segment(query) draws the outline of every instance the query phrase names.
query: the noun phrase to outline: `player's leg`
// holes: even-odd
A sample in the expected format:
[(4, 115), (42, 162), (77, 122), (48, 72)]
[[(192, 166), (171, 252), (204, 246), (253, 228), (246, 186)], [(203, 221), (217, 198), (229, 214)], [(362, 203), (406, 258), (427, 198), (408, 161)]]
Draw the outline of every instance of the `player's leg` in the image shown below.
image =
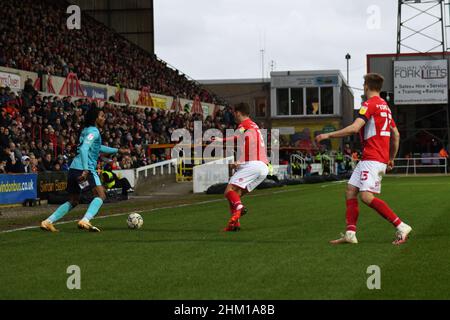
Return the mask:
[(331, 244), (347, 244), (345, 243), (357, 244), (358, 242), (356, 237), (357, 221), (359, 216), (358, 195), (360, 188), (362, 185), (361, 181), (362, 169), (363, 164), (361, 161), (356, 167), (347, 185), (345, 196), (346, 200), (346, 232), (338, 239), (330, 241)]
[(357, 227), (357, 223), (359, 215), (359, 211), (358, 198), (359, 188), (349, 183), (347, 187), (345, 195), (346, 201), (346, 231), (344, 235), (339, 239), (330, 241), (331, 244), (346, 244), (344, 243), (357, 244), (358, 242), (356, 236)]
[(58, 230), (54, 227), (54, 223), (62, 218), (69, 212), (78, 205), (79, 201), (79, 194), (70, 194), (69, 199), (70, 200), (66, 202), (57, 208), (57, 210), (49, 217), (45, 220), (41, 222), (41, 229), (45, 231), (58, 232)]
[(346, 194), (346, 231), (351, 231), (356, 233), (357, 229), (357, 223), (359, 215), (359, 211), (358, 198), (359, 188), (356, 187), (350, 184), (347, 185)]
[(225, 198), (227, 199), (229, 203), (230, 213), (232, 217), (238, 215), (242, 209), (243, 205), (241, 199), (243, 192), (246, 188), (247, 181), (249, 176), (251, 175), (250, 168), (247, 164), (242, 164), (236, 171), (230, 179), (228, 184), (224, 193)]
[(70, 170), (68, 174), (68, 183), (67, 190), (69, 193), (69, 200), (57, 208), (57, 210), (49, 217), (46, 220), (42, 221), (40, 226), (42, 230), (46, 231), (57, 232), (58, 230), (54, 227), (54, 223), (62, 218), (69, 212), (78, 205), (79, 201), (79, 197), (80, 191), (78, 184), (77, 179), (81, 172), (74, 170)]
[[(239, 189), (238, 192), (241, 198), (241, 199), (250, 192), (246, 189), (242, 189), (238, 188)], [(246, 215), (248, 211), (246, 207), (245, 208), (245, 204), (241, 210), (241, 216)]]
[(396, 239), (393, 243), (398, 245), (403, 243), (407, 241), (409, 233), (412, 231), (412, 228), (401, 220), (388, 205), (387, 203), (380, 199), (376, 197), (370, 192), (361, 192), (361, 200), (368, 206), (373, 209), (377, 212), (384, 218), (392, 224), (397, 230), (396, 235)]
[(382, 178), (386, 171), (386, 164), (374, 161), (368, 161), (366, 163), (363, 186), (360, 190), (361, 192), (361, 200), (368, 206), (376, 211), (393, 225), (397, 229), (395, 244), (401, 244), (407, 241), (408, 236), (412, 229), (409, 225), (405, 224), (382, 199), (376, 198), (374, 194), (381, 194), (381, 184)]
[(103, 203), (106, 198), (105, 188), (103, 187), (97, 174), (95, 173), (89, 173), (91, 174), (95, 184), (95, 186), (93, 189), (94, 198), (91, 202), (83, 218), (78, 222), (78, 226), (80, 229), (84, 229), (88, 230), (92, 232), (100, 232), (100, 229), (92, 225), (90, 222), (97, 214)]
[(225, 198), (228, 200), (230, 208), (230, 212), (232, 215), (241, 210), (243, 207), (241, 200), (241, 196), (242, 197), (244, 193), (244, 189), (236, 185), (234, 185), (230, 183), (231, 184), (228, 184), (224, 193)]
[[(252, 163), (253, 169), (253, 176), (248, 179), (248, 183), (244, 189), (240, 189), (241, 198), (247, 194), (251, 193), (251, 192), (259, 186), (267, 177), (269, 173), (269, 171), (268, 167), (265, 163), (261, 162), (255, 162), (257, 163)], [(246, 207), (245, 208), (245, 204), (241, 211), (241, 216), (245, 215), (248, 211)]]
[(227, 226), (223, 231), (239, 231), (240, 227), (240, 223), (239, 219), (244, 209), (244, 207), (241, 201), (241, 197), (247, 192), (245, 190), (239, 187), (232, 184), (228, 184), (224, 193), (225, 198), (228, 200), (229, 204), (231, 218), (230, 219)]
[(225, 231), (229, 231), (235, 227), (240, 228), (240, 224), (239, 220), (241, 216), (245, 214), (247, 211), (241, 201), (241, 197), (255, 189), (266, 177), (268, 173), (268, 168), (266, 164), (259, 162), (252, 162), (244, 164), (232, 177), (225, 191), (225, 196), (228, 200), (230, 204), (230, 208), (232, 215), (225, 230)]

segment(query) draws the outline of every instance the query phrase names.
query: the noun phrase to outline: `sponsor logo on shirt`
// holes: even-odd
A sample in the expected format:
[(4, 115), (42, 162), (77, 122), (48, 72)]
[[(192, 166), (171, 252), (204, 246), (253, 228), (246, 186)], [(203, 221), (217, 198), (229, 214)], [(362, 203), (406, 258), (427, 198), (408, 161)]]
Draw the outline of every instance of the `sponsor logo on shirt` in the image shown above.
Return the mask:
[(94, 134), (92, 133), (87, 136), (87, 140), (91, 141), (92, 140), (94, 139)]
[(364, 106), (360, 108), (360, 113), (359, 111), (360, 115), (365, 115), (368, 109), (368, 107)]

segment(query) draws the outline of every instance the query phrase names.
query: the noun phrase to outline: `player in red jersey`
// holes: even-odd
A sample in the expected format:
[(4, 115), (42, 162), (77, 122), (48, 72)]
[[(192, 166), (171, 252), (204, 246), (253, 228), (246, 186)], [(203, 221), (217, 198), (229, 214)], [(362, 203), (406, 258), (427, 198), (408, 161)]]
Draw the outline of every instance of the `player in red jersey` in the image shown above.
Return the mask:
[(241, 197), (255, 189), (266, 177), (269, 171), (268, 164), (267, 152), (263, 137), (259, 128), (249, 117), (250, 112), (248, 104), (242, 103), (235, 106), (234, 114), (236, 119), (239, 124), (236, 135), (225, 139), (219, 138), (213, 139), (220, 142), (233, 140), (237, 142), (238, 150), (238, 160), (232, 164), (232, 168), (236, 170), (235, 174), (230, 178), (229, 183), (224, 194), (229, 201), (231, 217), (228, 222), (228, 224), (224, 231), (240, 231), (240, 217), (245, 214), (247, 210), (244, 207), (241, 201)]
[(364, 78), (364, 92), (368, 100), (362, 105), (358, 117), (353, 124), (341, 130), (316, 136), (317, 144), (325, 139), (345, 137), (360, 132), (363, 149), (362, 159), (358, 164), (349, 180), (346, 192), (346, 214), (347, 230), (344, 236), (337, 240), (331, 241), (332, 244), (351, 243), (358, 243), (356, 236), (356, 228), (359, 212), (357, 194), (366, 205), (375, 210), (397, 228), (396, 239), (393, 244), (399, 245), (407, 241), (409, 233), (413, 230), (410, 226), (404, 223), (400, 219), (385, 202), (373, 196), (380, 193), (382, 176), (394, 167), (394, 160), (399, 148), (400, 135), (392, 116), (391, 111), (387, 104), (380, 96), (381, 89), (385, 78), (378, 74), (367, 74)]

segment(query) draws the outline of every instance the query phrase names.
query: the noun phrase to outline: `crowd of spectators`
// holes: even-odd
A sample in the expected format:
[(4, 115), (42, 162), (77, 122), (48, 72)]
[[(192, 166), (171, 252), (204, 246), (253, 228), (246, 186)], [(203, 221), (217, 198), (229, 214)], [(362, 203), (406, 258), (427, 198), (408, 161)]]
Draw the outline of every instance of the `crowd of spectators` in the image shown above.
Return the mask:
[[(0, 173), (12, 173), (68, 170), (70, 162), (76, 154), (79, 135), (83, 126), (85, 112), (90, 106), (91, 102), (86, 99), (75, 99), (71, 97), (43, 96), (33, 88), (31, 81), (27, 81), (24, 89), (19, 96), (8, 88), (0, 88)], [(193, 132), (195, 120), (203, 121), (203, 129), (216, 128), (223, 130), (235, 128), (235, 124), (233, 114), (230, 108), (218, 111), (214, 117), (209, 116), (204, 119), (202, 115), (160, 109), (120, 106), (104, 101), (103, 108), (107, 117), (105, 125), (101, 130), (103, 144), (118, 148), (123, 147), (130, 148), (131, 154), (119, 157), (115, 156), (109, 159), (103, 159), (103, 163), (107, 162), (115, 169), (127, 169), (139, 167), (169, 159), (171, 152), (171, 148), (163, 148), (151, 149), (149, 145), (159, 145), (172, 143), (171, 134), (175, 129), (185, 128)]]
[(216, 96), (203, 89), (195, 82), (190, 80), (183, 74), (167, 66), (165, 62), (160, 60), (154, 55), (147, 52), (87, 15), (82, 15), (82, 26), (80, 30), (68, 30), (67, 25), (66, 2), (54, 0), (21, 0), (19, 6), (15, 0), (2, 0), (2, 16), (0, 23), (0, 66), (13, 68), (35, 72), (40, 75), (47, 74), (65, 77), (71, 72), (76, 73), (81, 80), (115, 86), (119, 85), (126, 88), (140, 90), (145, 86), (150, 88), (152, 92), (172, 96), (176, 96), (192, 100), (198, 95), (202, 101), (211, 103), (220, 102)]

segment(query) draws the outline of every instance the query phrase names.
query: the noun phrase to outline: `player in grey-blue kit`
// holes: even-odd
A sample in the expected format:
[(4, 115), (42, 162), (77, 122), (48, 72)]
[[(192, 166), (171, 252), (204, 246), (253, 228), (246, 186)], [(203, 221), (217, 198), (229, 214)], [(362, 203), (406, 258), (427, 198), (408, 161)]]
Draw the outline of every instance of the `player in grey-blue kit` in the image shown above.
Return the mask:
[(98, 212), (106, 197), (104, 189), (96, 170), (98, 160), (100, 153), (113, 154), (120, 152), (125, 153), (130, 151), (127, 149), (121, 149), (113, 148), (102, 145), (102, 141), (99, 129), (104, 125), (106, 118), (104, 112), (93, 103), (85, 115), (85, 127), (80, 136), (78, 149), (78, 153), (71, 164), (68, 175), (67, 190), (70, 195), (69, 201), (63, 204), (48, 218), (41, 222), (41, 229), (47, 231), (55, 232), (59, 231), (52, 225), (58, 220), (65, 216), (68, 212), (78, 205), (81, 191), (84, 191), (92, 189), (94, 197), (87, 210), (83, 218), (78, 223), (79, 228), (99, 233), (100, 229), (92, 225), (90, 221)]

